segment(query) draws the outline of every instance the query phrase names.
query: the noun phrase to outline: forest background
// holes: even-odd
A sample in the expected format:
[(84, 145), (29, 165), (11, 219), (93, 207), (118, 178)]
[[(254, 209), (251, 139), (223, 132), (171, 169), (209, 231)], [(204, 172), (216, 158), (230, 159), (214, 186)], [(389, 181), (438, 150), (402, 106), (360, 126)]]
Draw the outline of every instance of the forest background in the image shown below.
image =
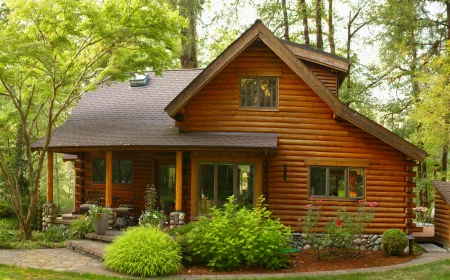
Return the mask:
[[(340, 89), (339, 98), (349, 106), (423, 149), (430, 155), (425, 162), (417, 166), (417, 203), (426, 206), (432, 206), (434, 196), (431, 180), (446, 180), (448, 171), (448, 154), (450, 123), (450, 51), (447, 41), (450, 37), (450, 0), (228, 0), (224, 1), (206, 0), (168, 0), (162, 1), (128, 0), (109, 0), (117, 5), (158, 5), (164, 7), (164, 15), (169, 17), (172, 27), (164, 26), (165, 30), (178, 34), (170, 38), (180, 46), (171, 48), (172, 54), (160, 59), (164, 63), (135, 65), (135, 70), (142, 68), (160, 71), (170, 68), (201, 68), (207, 66), (215, 58), (258, 18), (278, 37), (348, 58), (352, 64), (348, 75)], [(45, 203), (46, 185), (45, 156), (29, 154), (29, 142), (46, 135), (45, 129), (26, 129), (27, 121), (21, 125), (15, 109), (13, 95), (8, 95), (5, 71), (0, 67), (3, 88), (0, 84), (0, 165), (3, 169), (0, 175), (0, 215), (4, 205), (14, 205), (14, 200), (20, 199), (21, 211), (12, 206), (17, 215), (31, 213), (32, 227), (38, 227), (38, 215), (30, 207), (34, 208)], [(60, 212), (71, 212), (73, 205), (73, 165), (62, 161), (62, 155), (57, 154), (54, 161), (54, 201), (58, 206)], [(95, 87), (83, 87), (51, 122), (41, 124), (53, 128), (64, 122), (84, 92)], [(5, 31), (11, 24), (10, 16), (16, 12), (7, 2), (0, 1), (0, 20)], [(114, 75), (110, 68), (102, 77), (113, 76), (118, 80), (127, 79), (122, 75)], [(36, 203), (30, 203), (36, 189), (34, 178), (40, 187)], [(39, 16), (53, 20), (51, 13), (45, 11)], [(43, 121), (39, 116), (32, 122), (32, 126)], [(88, 82), (99, 84), (103, 79), (92, 79)], [(25, 4), (34, 5), (33, 1), (19, 0)], [(35, 111), (41, 114), (47, 104)], [(164, 39), (167, 44), (174, 44), (168, 39)], [(176, 18), (172, 13), (177, 13), (182, 17)], [(0, 58), (0, 66), (6, 63)], [(136, 35), (151, 36), (147, 34)]]

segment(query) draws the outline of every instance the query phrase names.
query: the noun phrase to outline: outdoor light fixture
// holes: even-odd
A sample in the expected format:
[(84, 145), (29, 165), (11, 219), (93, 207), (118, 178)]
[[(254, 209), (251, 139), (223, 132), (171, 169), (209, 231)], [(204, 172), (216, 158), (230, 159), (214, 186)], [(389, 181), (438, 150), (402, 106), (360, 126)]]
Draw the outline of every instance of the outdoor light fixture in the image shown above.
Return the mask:
[(408, 237), (409, 254), (409, 255), (413, 255), (413, 240), (415, 239), (413, 235), (411, 234), (409, 234)]

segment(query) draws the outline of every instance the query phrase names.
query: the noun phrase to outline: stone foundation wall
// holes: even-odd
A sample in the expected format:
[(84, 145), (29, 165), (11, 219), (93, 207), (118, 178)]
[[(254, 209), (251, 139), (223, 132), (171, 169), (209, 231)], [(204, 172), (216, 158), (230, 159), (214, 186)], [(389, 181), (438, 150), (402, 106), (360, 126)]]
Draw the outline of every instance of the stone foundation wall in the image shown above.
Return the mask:
[[(381, 239), (382, 235), (370, 234), (365, 234), (354, 238), (352, 247), (350, 248), (357, 250), (372, 250), (376, 251), (381, 250)], [(300, 251), (304, 250), (311, 249), (312, 245), (308, 243), (306, 239), (306, 234), (302, 233), (292, 233), (291, 247)], [(323, 249), (327, 247), (331, 247), (333, 246), (338, 248), (342, 246), (341, 244), (334, 245), (331, 240), (323, 246), (320, 246), (319, 249)]]
[(185, 225), (186, 224), (185, 221), (186, 214), (183, 212), (172, 212), (170, 215), (170, 219), (169, 223), (170, 225), (170, 229), (174, 229), (176, 227), (181, 227)]
[(43, 203), (42, 222), (42, 230), (45, 231), (46, 231), (47, 228), (53, 226), (53, 220), (55, 220), (57, 216), (56, 209), (56, 205), (52, 203), (45, 203), (44, 205)]

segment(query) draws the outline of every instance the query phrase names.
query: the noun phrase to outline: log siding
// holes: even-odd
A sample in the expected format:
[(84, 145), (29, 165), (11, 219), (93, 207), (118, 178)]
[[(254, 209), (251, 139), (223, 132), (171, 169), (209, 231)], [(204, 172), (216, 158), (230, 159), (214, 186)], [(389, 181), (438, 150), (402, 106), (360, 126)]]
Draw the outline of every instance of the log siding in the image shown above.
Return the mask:
[[(412, 220), (414, 216), (409, 209), (415, 206), (411, 201), (415, 194), (409, 191), (416, 185), (410, 180), (416, 175), (412, 170), (416, 162), (403, 153), (345, 120), (333, 118), (333, 110), (268, 47), (261, 42), (254, 42), (241, 53), (200, 90), (184, 107), (185, 121), (175, 123), (183, 131), (250, 132), (271, 132), (278, 133), (278, 147), (276, 151), (268, 153), (268, 173), (264, 177), (268, 184), (268, 200), (270, 208), (277, 217), (281, 218), (284, 224), (296, 227), (298, 218), (306, 214), (305, 206), (308, 202), (308, 167), (304, 160), (312, 158), (321, 158), (325, 160), (367, 160), (370, 167), (366, 167), (366, 200), (378, 202), (375, 218), (366, 232), (380, 233), (389, 228), (400, 228), (405, 230), (413, 227)], [(244, 70), (255, 72), (260, 71), (272, 71), (284, 73), (279, 78), (279, 106), (277, 111), (251, 110), (239, 110), (239, 77), (234, 74)], [(349, 200), (324, 200), (325, 216), (329, 216), (338, 204), (344, 206), (351, 210), (356, 210), (357, 202)], [(283, 179), (284, 163), (287, 167), (287, 179)]]

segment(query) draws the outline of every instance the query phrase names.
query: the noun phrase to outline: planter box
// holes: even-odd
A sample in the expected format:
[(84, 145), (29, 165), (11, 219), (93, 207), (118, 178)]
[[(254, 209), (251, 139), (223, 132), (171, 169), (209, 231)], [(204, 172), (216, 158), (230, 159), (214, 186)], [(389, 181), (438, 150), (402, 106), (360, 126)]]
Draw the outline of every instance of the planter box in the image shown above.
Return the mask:
[(434, 237), (435, 229), (434, 225), (432, 224), (417, 224), (417, 226), (422, 227), (423, 227), (422, 232), (414, 232), (411, 234), (415, 237), (423, 238), (426, 237)]

